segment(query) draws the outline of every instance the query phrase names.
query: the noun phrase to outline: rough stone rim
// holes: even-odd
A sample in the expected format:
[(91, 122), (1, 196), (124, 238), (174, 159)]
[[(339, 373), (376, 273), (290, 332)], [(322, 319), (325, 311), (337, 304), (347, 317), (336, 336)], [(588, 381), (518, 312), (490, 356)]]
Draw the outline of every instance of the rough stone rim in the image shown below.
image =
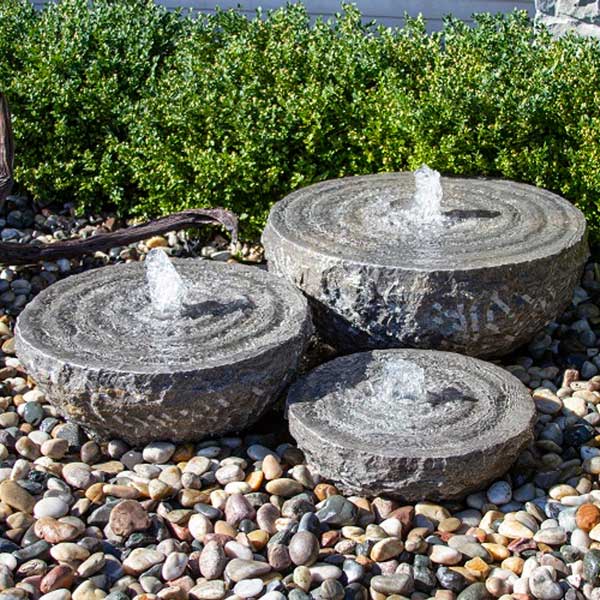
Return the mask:
[[(401, 454), (387, 448), (383, 451), (373, 452), (360, 446), (360, 440), (355, 440), (349, 444), (339, 442), (331, 437), (330, 433), (308, 426), (299, 413), (303, 402), (297, 398), (305, 388), (310, 388), (313, 381), (320, 376), (325, 368), (340, 365), (339, 380), (344, 381), (343, 367), (350, 359), (358, 355), (365, 356), (392, 354), (410, 360), (421, 355), (425, 360), (438, 358), (445, 361), (453, 362), (459, 377), (469, 363), (476, 365), (492, 376), (506, 391), (522, 397), (523, 402), (513, 404), (521, 417), (518, 422), (528, 424), (514, 434), (515, 412), (511, 412), (509, 418), (503, 418), (503, 432), (509, 436), (503, 438), (503, 444), (510, 444), (511, 440), (521, 436), (524, 430), (528, 430), (532, 433), (537, 414), (532, 398), (524, 385), (506, 370), (489, 362), (451, 352), (432, 350), (408, 349), (387, 349), (362, 352), (339, 357), (318, 367), (292, 384), (288, 392), (286, 404), (287, 414), (290, 430), (301, 449), (304, 441), (297, 433), (302, 432), (303, 436), (312, 438), (324, 446), (334, 447), (344, 451), (350, 450), (367, 459), (372, 455), (394, 459), (420, 460), (437, 459), (459, 460), (488, 449), (478, 437), (470, 449), (455, 453), (440, 452), (438, 447), (429, 447), (426, 454), (416, 451), (414, 446), (402, 446)], [(402, 439), (402, 435), (398, 434), (398, 439)]]
[(72, 275), (51, 285), (42, 291), (29, 303), (18, 317), (15, 327), (15, 335), (17, 355), (44, 355), (44, 359), (72, 372), (96, 370), (106, 375), (139, 377), (173, 375), (198, 377), (204, 371), (213, 375), (220, 371), (226, 373), (231, 369), (249, 362), (296, 338), (306, 338), (313, 329), (307, 299), (297, 288), (271, 273), (255, 267), (229, 264), (193, 258), (174, 259), (174, 264), (195, 263), (202, 268), (227, 271), (233, 276), (242, 271), (267, 289), (267, 283), (281, 291), (279, 299), (286, 310), (285, 321), (287, 326), (281, 329), (287, 334), (274, 341), (266, 343), (254, 349), (251, 356), (239, 352), (233, 353), (217, 362), (198, 361), (181, 367), (167, 364), (161, 365), (152, 365), (148, 368), (142, 368), (138, 363), (134, 366), (130, 363), (121, 367), (112, 360), (97, 361), (93, 364), (82, 360), (75, 350), (66, 351), (62, 348), (60, 355), (45, 344), (36, 344), (36, 333), (37, 321), (32, 321), (30, 315), (38, 310), (39, 305), (57, 294), (63, 294), (80, 280), (97, 278), (99, 271), (110, 270), (117, 275), (121, 270), (139, 270), (143, 278), (143, 262), (137, 262), (112, 265)]
[[(530, 185), (506, 180), (486, 178), (464, 178), (442, 177), (442, 185), (448, 188), (448, 184), (465, 185), (481, 185), (492, 188), (496, 186), (514, 188), (551, 202), (550, 206), (560, 209), (570, 218), (571, 227), (558, 228), (563, 237), (554, 241), (552, 251), (547, 252), (547, 244), (539, 244), (534, 255), (519, 255), (498, 258), (486, 257), (486, 264), (469, 264), (465, 261), (455, 264), (408, 265), (401, 260), (380, 260), (362, 259), (353, 252), (350, 256), (345, 252), (341, 241), (338, 252), (333, 248), (316, 247), (298, 235), (298, 231), (288, 226), (283, 218), (284, 213), (295, 202), (305, 202), (313, 197), (323, 197), (328, 191), (374, 181), (382, 181), (398, 179), (407, 182), (413, 178), (413, 173), (400, 172), (398, 173), (383, 173), (360, 176), (353, 176), (319, 182), (293, 192), (274, 205), (269, 215), (263, 238), (263, 242), (267, 250), (268, 259), (268, 246), (285, 245), (296, 248), (299, 255), (309, 254), (322, 256), (333, 263), (385, 269), (397, 269), (413, 272), (473, 272), (510, 265), (520, 265), (549, 259), (562, 253), (568, 248), (572, 248), (587, 240), (587, 226), (585, 218), (579, 209), (563, 198), (547, 190)], [(269, 237), (276, 238), (277, 242), (273, 240), (269, 243)]]

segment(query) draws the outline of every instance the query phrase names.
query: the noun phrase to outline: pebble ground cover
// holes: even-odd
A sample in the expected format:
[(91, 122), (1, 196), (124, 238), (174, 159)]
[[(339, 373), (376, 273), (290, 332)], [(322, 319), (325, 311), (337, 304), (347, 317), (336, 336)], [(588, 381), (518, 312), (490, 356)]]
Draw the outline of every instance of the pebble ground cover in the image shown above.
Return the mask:
[[(600, 265), (589, 261), (570, 308), (517, 355), (507, 358), (502, 364), (531, 389), (538, 412), (535, 441), (520, 457), (508, 476), (461, 502), (408, 504), (385, 498), (345, 497), (306, 464), (302, 453), (289, 438), (282, 420), (240, 435), (176, 446), (162, 439), (135, 450), (117, 439), (102, 444), (88, 439), (81, 429), (60, 419), (15, 358), (12, 331), (15, 317), (34, 294), (64, 275), (106, 263), (140, 259), (150, 247), (164, 246), (173, 254), (232, 259), (224, 245), (195, 245), (186, 235), (173, 233), (131, 247), (115, 248), (78, 262), (64, 260), (33, 267), (0, 270), (0, 329), (2, 355), (0, 369), (0, 600), (76, 600), (123, 599), (206, 600), (263, 598), (267, 600), (358, 600), (409, 599), (472, 600), (495, 598), (523, 600), (600, 599), (600, 349)], [(2, 211), (0, 237), (17, 243), (91, 235), (111, 222), (99, 217), (76, 218), (68, 211), (35, 210), (26, 200), (12, 197)], [(254, 263), (262, 260), (259, 247), (239, 246), (239, 255)]]

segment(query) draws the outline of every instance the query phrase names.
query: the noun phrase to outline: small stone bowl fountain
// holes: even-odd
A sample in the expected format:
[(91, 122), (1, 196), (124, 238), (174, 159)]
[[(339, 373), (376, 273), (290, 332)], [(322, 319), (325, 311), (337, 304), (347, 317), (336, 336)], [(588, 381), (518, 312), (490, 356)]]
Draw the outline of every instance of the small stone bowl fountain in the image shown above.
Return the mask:
[(15, 333), (18, 358), (61, 413), (101, 439), (120, 438), (135, 446), (152, 440), (191, 441), (244, 429), (256, 421), (286, 387), (296, 369), (312, 329), (307, 302), (297, 289), (261, 269), (194, 259), (182, 259), (170, 262), (163, 250), (154, 250), (147, 256), (147, 282), (142, 262), (111, 266), (66, 278), (40, 293), (19, 316)]
[(485, 486), (508, 470), (520, 452), (531, 441), (535, 414), (533, 401), (523, 384), (506, 371), (490, 363), (448, 352), (413, 350), (380, 350), (344, 356), (320, 366), (293, 384), (288, 393), (288, 419), (291, 433), (313, 467), (323, 476), (335, 482), (344, 493), (365, 496), (389, 495), (406, 501), (456, 499)]
[(317, 328), (328, 343), (350, 353), (359, 349), (406, 347), (443, 349), (481, 357), (501, 356), (525, 343), (567, 307), (588, 255), (585, 220), (582, 213), (565, 200), (545, 190), (513, 182), (477, 179), (440, 179), (439, 173), (423, 167), (414, 177), (412, 173), (396, 173), (347, 178), (320, 183), (292, 193), (273, 207), (262, 238), (270, 270), (298, 286), (310, 299)]

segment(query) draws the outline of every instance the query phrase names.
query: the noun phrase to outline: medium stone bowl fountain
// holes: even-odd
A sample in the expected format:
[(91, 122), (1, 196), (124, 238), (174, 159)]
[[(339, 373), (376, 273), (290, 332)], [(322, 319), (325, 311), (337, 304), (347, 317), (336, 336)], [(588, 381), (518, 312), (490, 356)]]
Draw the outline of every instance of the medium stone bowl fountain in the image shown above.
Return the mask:
[(453, 499), (485, 486), (508, 470), (522, 449), (531, 441), (535, 414), (534, 404), (526, 388), (513, 376), (499, 367), (480, 360), (446, 352), (414, 350), (381, 350), (348, 355), (320, 366), (293, 384), (288, 393), (288, 414), (290, 431), (310, 463), (323, 476), (334, 481), (346, 493), (370, 496), (390, 495), (407, 501)]
[(263, 237), (269, 269), (297, 285), (311, 300), (316, 325), (325, 339), (343, 350), (400, 347), (435, 348), (484, 357), (504, 355), (527, 341), (568, 306), (588, 253), (585, 220), (580, 211), (561, 198), (545, 190), (513, 182), (473, 179), (440, 179), (439, 174), (424, 167), (414, 175), (410, 173), (393, 173), (326, 181), (292, 193), (273, 207)]
[(159, 439), (190, 441), (243, 429), (255, 422), (288, 384), (297, 367), (312, 328), (306, 301), (298, 289), (257, 268), (191, 259), (174, 261), (175, 269), (162, 250), (154, 250), (147, 258), (147, 283), (141, 262), (112, 266), (69, 277), (45, 289), (22, 312), (16, 326), (16, 348), (20, 361), (65, 417), (80, 424), (97, 437), (122, 439), (133, 445)]

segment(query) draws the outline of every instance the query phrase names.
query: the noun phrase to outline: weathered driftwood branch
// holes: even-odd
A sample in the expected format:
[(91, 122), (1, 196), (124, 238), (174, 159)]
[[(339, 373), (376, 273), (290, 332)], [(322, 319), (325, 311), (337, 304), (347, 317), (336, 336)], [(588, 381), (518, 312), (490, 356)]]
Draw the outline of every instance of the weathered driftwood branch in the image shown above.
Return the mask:
[[(23, 244), (0, 242), (0, 263), (9, 264), (29, 264), (41, 261), (51, 261), (61, 258), (72, 258), (93, 252), (107, 250), (113, 247), (123, 246), (174, 230), (211, 224), (223, 225), (230, 233), (233, 241), (237, 242), (238, 220), (235, 214), (224, 209), (192, 209), (167, 216), (158, 220), (109, 233), (99, 234), (86, 239), (69, 240), (50, 244)], [(14, 145), (10, 113), (5, 96), (0, 93), (0, 203), (4, 201), (11, 191), (13, 180)]]
[(0, 93), (0, 202), (2, 202), (10, 192), (12, 187), (13, 181), (14, 141), (12, 129), (10, 113), (7, 101), (4, 94)]
[(11, 265), (35, 263), (41, 261), (52, 261), (62, 258), (71, 258), (78, 257), (84, 254), (107, 250), (113, 247), (123, 246), (174, 230), (210, 224), (221, 224), (230, 231), (233, 241), (237, 241), (237, 219), (233, 213), (222, 209), (193, 209), (170, 215), (152, 222), (135, 226), (109, 233), (95, 235), (85, 239), (78, 239), (41, 245), (0, 242), (0, 262)]

